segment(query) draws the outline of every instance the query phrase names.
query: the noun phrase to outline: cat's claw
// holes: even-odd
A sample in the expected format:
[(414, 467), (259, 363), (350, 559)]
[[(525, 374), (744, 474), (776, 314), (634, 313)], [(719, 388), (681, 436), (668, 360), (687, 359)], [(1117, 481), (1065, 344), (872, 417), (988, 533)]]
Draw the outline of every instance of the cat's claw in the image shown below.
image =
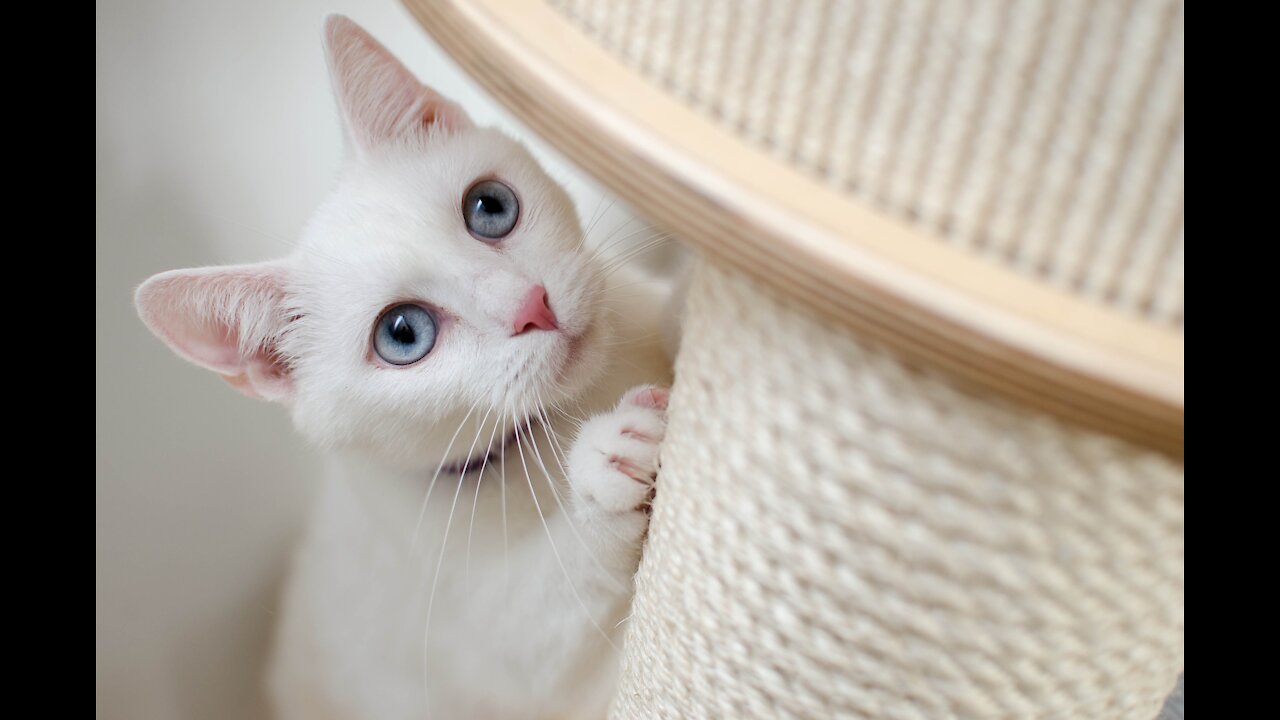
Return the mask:
[(638, 539), (644, 532), (659, 465), (659, 446), (665, 434), (669, 390), (644, 384), (627, 392), (613, 411), (593, 417), (583, 427), (571, 452), (571, 472), (574, 489), (581, 500), (580, 510), (591, 516), (591, 521), (608, 524), (614, 531)]

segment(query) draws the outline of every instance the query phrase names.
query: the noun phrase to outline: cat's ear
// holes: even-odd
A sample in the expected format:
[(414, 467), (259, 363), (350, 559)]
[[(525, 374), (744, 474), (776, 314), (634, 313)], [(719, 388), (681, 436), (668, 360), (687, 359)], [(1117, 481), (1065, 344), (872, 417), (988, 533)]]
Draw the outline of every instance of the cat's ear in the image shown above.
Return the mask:
[(392, 54), (353, 21), (341, 15), (328, 15), (324, 22), (325, 49), (330, 75), (346, 131), (358, 151), (366, 151), (382, 142), (424, 130), (433, 124), (449, 132), (473, 126), (471, 120), (460, 107), (419, 82)]
[(293, 388), (289, 368), (279, 353), (278, 343), (289, 317), (283, 304), (286, 269), (283, 260), (255, 264), (178, 270), (155, 275), (141, 285), (134, 296), (139, 315), (148, 328), (182, 358), (217, 373), (245, 395), (270, 401), (286, 401), (291, 397)]

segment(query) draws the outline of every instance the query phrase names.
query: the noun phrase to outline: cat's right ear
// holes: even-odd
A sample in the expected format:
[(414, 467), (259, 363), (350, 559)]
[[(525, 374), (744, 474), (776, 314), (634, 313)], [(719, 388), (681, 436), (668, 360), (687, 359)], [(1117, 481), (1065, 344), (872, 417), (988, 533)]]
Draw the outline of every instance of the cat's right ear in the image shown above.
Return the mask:
[(288, 401), (293, 389), (288, 363), (279, 352), (279, 342), (289, 318), (284, 302), (285, 267), (282, 260), (256, 264), (177, 270), (154, 275), (136, 290), (135, 301), (140, 317), (148, 328), (182, 358), (219, 374), (239, 391), (251, 397), (273, 401)]
[(381, 143), (425, 130), (432, 126), (448, 131), (455, 131), (473, 126), (471, 120), (460, 107), (421, 83), (386, 48), (350, 19), (337, 14), (327, 16), (324, 22), (325, 51), (332, 83), (347, 134), (358, 152), (366, 152)]

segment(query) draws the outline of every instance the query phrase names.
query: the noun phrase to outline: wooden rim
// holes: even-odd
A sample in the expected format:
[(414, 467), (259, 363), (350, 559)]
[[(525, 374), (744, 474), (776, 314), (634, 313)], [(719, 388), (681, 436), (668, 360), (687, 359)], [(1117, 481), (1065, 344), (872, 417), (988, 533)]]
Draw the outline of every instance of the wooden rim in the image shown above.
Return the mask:
[(541, 0), (405, 0), (406, 5), (441, 47), (480, 84), (539, 135), (662, 229), (890, 347), (917, 364), (945, 371), (967, 385), (999, 393), (1068, 420), (1181, 456), (1183, 448), (1183, 334), (1137, 320), (1048, 286), (930, 236), (816, 180), (749, 145), (628, 68)]

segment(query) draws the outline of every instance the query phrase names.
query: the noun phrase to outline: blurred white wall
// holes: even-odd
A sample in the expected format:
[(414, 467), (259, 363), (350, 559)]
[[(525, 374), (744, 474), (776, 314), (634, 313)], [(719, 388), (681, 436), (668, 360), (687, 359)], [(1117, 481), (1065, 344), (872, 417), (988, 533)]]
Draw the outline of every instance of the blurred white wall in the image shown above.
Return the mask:
[(318, 459), (295, 436), (282, 408), (242, 398), (211, 374), (181, 362), (146, 332), (133, 311), (131, 292), (146, 276), (170, 268), (261, 260), (283, 254), (334, 178), (342, 141), (321, 52), (320, 27), (326, 12), (343, 12), (365, 26), (425, 81), (461, 102), (478, 123), (499, 125), (525, 140), (575, 196), (585, 221), (598, 211), (597, 240), (632, 219), (489, 100), (458, 71), (396, 0), (302, 0), (201, 2), (194, 0), (99, 0), (97, 7), (97, 435), (97, 698), (99, 718), (252, 718), (266, 716), (260, 678), (283, 568), (304, 516)]

